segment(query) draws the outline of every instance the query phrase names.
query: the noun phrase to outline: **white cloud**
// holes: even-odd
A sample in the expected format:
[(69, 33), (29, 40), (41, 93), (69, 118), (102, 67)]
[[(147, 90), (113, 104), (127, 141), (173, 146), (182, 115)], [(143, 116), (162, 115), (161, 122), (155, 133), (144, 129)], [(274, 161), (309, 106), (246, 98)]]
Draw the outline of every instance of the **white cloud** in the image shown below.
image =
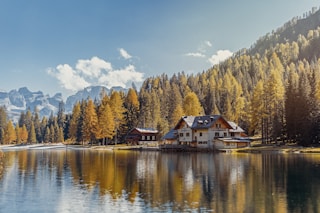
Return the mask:
[(112, 68), (111, 63), (105, 61), (97, 57), (93, 57), (89, 60), (84, 60), (82, 59), (78, 60), (78, 62), (76, 66), (76, 69), (80, 71), (85, 75), (92, 78), (96, 78), (100, 76), (103, 69), (104, 70), (112, 70)]
[(215, 65), (225, 60), (233, 55), (233, 53), (231, 51), (227, 50), (218, 50), (216, 54), (212, 55), (208, 60), (211, 64), (211, 65)]
[(133, 57), (125, 50), (126, 49), (121, 48), (119, 49), (120, 55), (125, 59), (129, 59)]
[(136, 71), (134, 66), (133, 65), (129, 65), (124, 68), (125, 69), (115, 70), (111, 71), (104, 75), (99, 78), (99, 83), (104, 85), (108, 85), (110, 87), (117, 86), (126, 87), (126, 84), (129, 82), (142, 82), (144, 74)]
[(209, 41), (205, 41), (205, 43), (208, 47), (212, 47), (212, 43)]
[(210, 41), (206, 40), (207, 41), (202, 41), (200, 45), (198, 47), (198, 52), (205, 53), (206, 53), (208, 49), (212, 47), (212, 43)]
[(144, 74), (137, 71), (134, 65), (129, 65), (122, 69), (113, 69), (111, 63), (97, 57), (93, 57), (90, 59), (79, 59), (74, 69), (69, 64), (58, 65), (55, 69), (51, 68), (47, 70), (47, 73), (57, 79), (63, 88), (73, 91), (77, 91), (89, 86), (94, 85), (102, 85), (110, 88), (114, 86), (118, 86), (125, 87), (133, 82), (139, 83), (143, 81)]
[(63, 64), (65, 65), (58, 65), (55, 70), (51, 68), (47, 70), (48, 74), (49, 74), (57, 78), (62, 87), (68, 90), (75, 91), (82, 89), (91, 85), (82, 77), (78, 74), (76, 70), (72, 69), (72, 67), (67, 64)]
[(212, 43), (210, 41), (206, 40), (204, 41), (202, 41), (197, 48), (197, 51), (184, 54), (186, 55), (184, 56), (189, 56), (193, 57), (204, 58), (206, 57), (206, 53), (209, 48), (212, 47)]
[(197, 53), (188, 53), (184, 55), (194, 57), (204, 58), (205, 56), (205, 55), (199, 52), (195, 52)]

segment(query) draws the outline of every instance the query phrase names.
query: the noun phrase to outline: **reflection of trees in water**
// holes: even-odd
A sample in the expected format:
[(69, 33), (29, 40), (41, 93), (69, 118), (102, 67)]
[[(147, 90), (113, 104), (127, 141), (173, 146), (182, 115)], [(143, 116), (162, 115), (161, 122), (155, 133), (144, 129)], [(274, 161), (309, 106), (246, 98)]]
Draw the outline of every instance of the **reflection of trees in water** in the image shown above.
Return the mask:
[[(161, 210), (183, 211), (187, 209), (194, 209), (203, 211), (210, 210), (217, 212), (258, 212), (263, 209), (267, 212), (297, 212), (307, 210), (306, 212), (317, 212), (320, 208), (318, 202), (320, 198), (320, 171), (315, 159), (308, 158), (304, 155), (252, 154), (177, 153), (118, 151), (113, 152), (93, 150), (61, 150), (59, 151), (23, 151), (6, 153), (6, 165), (10, 165), (18, 159), (19, 172), (33, 174), (30, 178), (39, 175), (49, 178), (48, 181), (56, 181), (55, 186), (59, 188), (66, 187), (62, 185), (71, 177), (73, 187), (88, 191), (93, 194), (97, 194), (101, 199), (108, 198), (115, 202), (125, 201), (134, 205), (138, 202), (149, 207)], [(0, 151), (0, 179), (3, 174), (3, 155)], [(24, 182), (32, 185), (33, 178)]]
[(3, 152), (1, 150), (0, 153), (0, 178), (1, 180), (4, 172), (4, 156), (5, 156)]
[(288, 212), (318, 212), (320, 208), (319, 199), (320, 201), (320, 183), (320, 175), (319, 164), (311, 163), (306, 159), (302, 156), (298, 156), (289, 162), (288, 161), (287, 177), (286, 188), (288, 207)]

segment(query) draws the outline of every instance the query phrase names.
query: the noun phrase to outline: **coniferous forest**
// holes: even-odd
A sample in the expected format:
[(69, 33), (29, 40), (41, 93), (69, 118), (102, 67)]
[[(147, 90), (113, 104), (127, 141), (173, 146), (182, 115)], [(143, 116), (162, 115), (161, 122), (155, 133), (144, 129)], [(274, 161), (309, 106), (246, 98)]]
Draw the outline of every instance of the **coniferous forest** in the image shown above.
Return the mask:
[(86, 99), (75, 104), (71, 114), (65, 114), (64, 109), (64, 104), (61, 102), (57, 115), (40, 118), (36, 110), (21, 113), (19, 121), (16, 125), (6, 117), (6, 108), (0, 107), (0, 144), (13, 143), (61, 142), (65, 141), (101, 143), (106, 144), (123, 142), (127, 133), (134, 127), (151, 128), (159, 130), (161, 136), (170, 130), (183, 115), (198, 115), (221, 114), (227, 119), (235, 122), (245, 129), (248, 135), (261, 137), (263, 143), (279, 142), (286, 143), (297, 143), (304, 146), (318, 145), (320, 140), (320, 11), (314, 8), (302, 17), (295, 17), (278, 29), (260, 38), (250, 48), (240, 50), (227, 60), (204, 71), (193, 74), (186, 74), (182, 71), (170, 76), (165, 74), (147, 78), (139, 89), (133, 87), (129, 89), (127, 93), (115, 91), (108, 94), (101, 90), (101, 100)]

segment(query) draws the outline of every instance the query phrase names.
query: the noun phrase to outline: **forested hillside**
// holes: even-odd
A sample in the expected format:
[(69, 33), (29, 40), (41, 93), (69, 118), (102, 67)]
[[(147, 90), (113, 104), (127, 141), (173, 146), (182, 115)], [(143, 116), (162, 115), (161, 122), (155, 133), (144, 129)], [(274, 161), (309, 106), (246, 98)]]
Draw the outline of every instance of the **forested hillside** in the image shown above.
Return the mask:
[(228, 119), (237, 123), (247, 130), (249, 136), (261, 134), (265, 142), (277, 140), (290, 141), (297, 141), (304, 146), (313, 143), (318, 143), (319, 132), (320, 76), (320, 11), (313, 10), (305, 14), (303, 18), (296, 17), (277, 30), (261, 38), (249, 50), (243, 49), (224, 62), (217, 65), (204, 72), (190, 75), (180, 72), (169, 78), (166, 74), (146, 79), (140, 91), (139, 97), (141, 108), (141, 115), (140, 126), (157, 127), (164, 132), (173, 126), (179, 116), (189, 112), (181, 110), (186, 106), (185, 97), (194, 92), (201, 104), (203, 110), (198, 114), (221, 114)]
[[(226, 119), (238, 123), (251, 136), (257, 135), (262, 136), (264, 144), (272, 141), (297, 142), (302, 145), (319, 144), (320, 130), (320, 11), (314, 8), (302, 17), (296, 17), (275, 31), (260, 38), (248, 49), (243, 49), (234, 54), (231, 58), (200, 73), (187, 75), (183, 72), (179, 72), (170, 77), (165, 74), (147, 78), (140, 89), (132, 88), (126, 93), (115, 91), (108, 95), (101, 90), (101, 100), (84, 100), (75, 104), (72, 113), (67, 115), (63, 114), (63, 103), (60, 108), (57, 116), (52, 116), (48, 119), (44, 118), (40, 123), (37, 113), (23, 113), (15, 130), (16, 136), (12, 133), (14, 127), (12, 123), (3, 118), (3, 110), (0, 110), (0, 138), (2, 143), (27, 141), (31, 142), (71, 140), (80, 142), (85, 141), (121, 142), (130, 129), (134, 127), (155, 128), (163, 135), (172, 128), (183, 115), (222, 114)], [(23, 136), (24, 131), (30, 133)]]

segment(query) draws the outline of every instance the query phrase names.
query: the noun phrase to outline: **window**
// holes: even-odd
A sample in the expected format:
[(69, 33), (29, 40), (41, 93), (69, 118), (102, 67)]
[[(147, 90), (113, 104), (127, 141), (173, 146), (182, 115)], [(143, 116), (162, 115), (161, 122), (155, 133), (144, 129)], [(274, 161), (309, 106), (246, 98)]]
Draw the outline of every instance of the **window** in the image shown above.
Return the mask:
[(146, 140), (145, 139), (145, 136), (143, 134), (142, 136), (142, 141)]
[(219, 132), (215, 132), (215, 137), (219, 137), (219, 135), (220, 137)]
[(216, 124), (216, 128), (219, 128), (217, 129), (221, 128), (221, 124)]
[(202, 136), (202, 132), (200, 132), (199, 134), (200, 138)]
[(224, 137), (227, 137), (227, 133), (225, 131), (224, 133)]
[(147, 136), (147, 140), (149, 141), (150, 140), (150, 136)]
[(152, 136), (152, 140), (155, 141), (155, 136)]
[(190, 133), (186, 133), (186, 137), (189, 137), (190, 135)]
[(182, 137), (183, 137), (183, 133), (180, 133), (179, 136)]

